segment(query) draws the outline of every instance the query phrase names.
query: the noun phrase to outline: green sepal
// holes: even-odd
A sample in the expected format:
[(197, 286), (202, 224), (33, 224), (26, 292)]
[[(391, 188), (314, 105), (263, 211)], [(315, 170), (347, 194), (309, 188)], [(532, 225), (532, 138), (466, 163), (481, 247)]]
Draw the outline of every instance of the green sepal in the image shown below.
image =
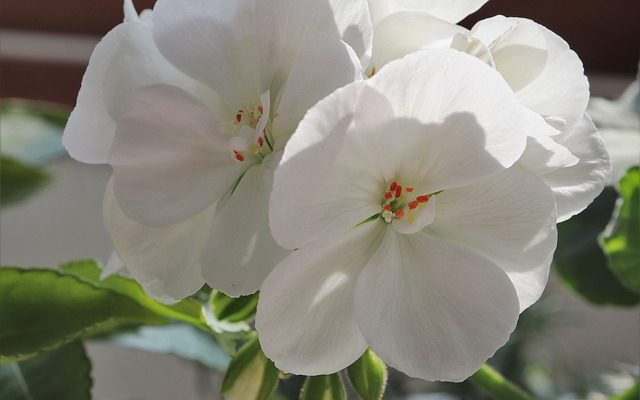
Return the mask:
[(230, 297), (219, 291), (213, 291), (210, 304), (215, 315), (219, 321), (232, 322), (230, 323), (245, 321), (251, 318), (255, 315), (258, 301), (258, 293), (253, 294), (236, 298)]
[(387, 379), (387, 370), (383, 361), (372, 351), (368, 348), (364, 353), (355, 363), (348, 367), (347, 371), (351, 384), (363, 400), (378, 400), (382, 398), (385, 390)]
[(279, 381), (279, 370), (275, 367), (274, 363), (265, 356), (259, 344), (257, 336), (253, 334), (250, 339), (236, 354), (231, 361), (224, 378), (221, 391), (226, 399), (231, 400), (266, 400), (270, 398), (276, 389)]
[(311, 376), (306, 378), (300, 394), (300, 400), (346, 400), (346, 392), (341, 378), (339, 373), (329, 375)]

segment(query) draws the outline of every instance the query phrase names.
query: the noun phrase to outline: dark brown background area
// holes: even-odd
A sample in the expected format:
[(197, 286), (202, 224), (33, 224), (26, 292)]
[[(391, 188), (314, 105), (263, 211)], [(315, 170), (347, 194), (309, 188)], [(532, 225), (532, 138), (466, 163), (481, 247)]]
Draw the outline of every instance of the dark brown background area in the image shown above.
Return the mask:
[[(518, 16), (530, 18), (546, 26), (566, 39), (574, 50), (581, 56), (588, 74), (599, 73), (626, 74), (630, 75), (636, 72), (640, 55), (640, 0), (491, 0), (477, 13), (463, 21), (463, 25), (470, 27), (478, 20), (500, 14), (508, 16)], [(102, 35), (122, 20), (122, 2), (118, 0), (59, 0), (53, 1), (31, 0), (0, 0), (0, 28), (65, 33), (76, 33), (94, 35)], [(2, 59), (0, 63), (0, 97), (27, 97), (73, 104), (78, 90), (84, 65), (40, 63), (28, 61)], [(155, 0), (134, 0), (138, 10), (152, 7)]]

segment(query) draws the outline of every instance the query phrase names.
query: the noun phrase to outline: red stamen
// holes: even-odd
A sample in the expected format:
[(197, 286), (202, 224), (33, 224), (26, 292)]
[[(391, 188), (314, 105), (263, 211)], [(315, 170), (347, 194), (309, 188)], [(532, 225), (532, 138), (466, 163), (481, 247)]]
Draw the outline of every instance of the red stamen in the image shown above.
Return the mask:
[(401, 209), (395, 212), (395, 217), (398, 218), (402, 218), (404, 215), (404, 211)]
[(398, 185), (395, 181), (391, 183), (390, 187), (390, 191), (395, 191)]
[(261, 113), (259, 114), (263, 114), (264, 110), (262, 105), (261, 105), (259, 106), (258, 107), (258, 111)]
[(414, 191), (414, 188), (410, 186), (408, 187), (406, 187), (405, 190), (410, 193)]
[(391, 211), (392, 207), (391, 209), (391, 205), (386, 205), (382, 208), (386, 211)]
[(419, 205), (418, 201), (411, 201), (409, 204), (409, 209), (412, 210), (416, 209)]
[(386, 192), (384, 195), (384, 199), (386, 200), (390, 200), (393, 197), (391, 193), (390, 192)]
[(422, 195), (420, 196), (419, 196), (415, 199), (420, 203), (425, 203), (429, 201), (429, 196), (427, 195)]
[(236, 115), (236, 122), (239, 123), (242, 121), (242, 116), (243, 112), (241, 109)]
[(264, 144), (264, 139), (261, 135), (258, 139), (258, 144), (261, 148)]
[(402, 186), (398, 185), (395, 190), (395, 197), (398, 198), (401, 196), (402, 190)]
[(245, 160), (245, 157), (239, 152), (234, 150), (234, 152), (236, 160), (240, 161), (241, 162)]

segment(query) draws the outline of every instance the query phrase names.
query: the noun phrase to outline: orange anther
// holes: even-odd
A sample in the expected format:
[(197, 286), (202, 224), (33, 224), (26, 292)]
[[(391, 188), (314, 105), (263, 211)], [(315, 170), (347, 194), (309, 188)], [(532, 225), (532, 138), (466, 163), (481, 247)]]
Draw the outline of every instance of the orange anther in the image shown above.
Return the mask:
[(384, 197), (385, 200), (389, 200), (393, 197), (391, 193), (389, 192), (385, 192)]
[(409, 204), (409, 209), (412, 210), (416, 209), (419, 205), (418, 201), (411, 201)]
[(261, 135), (258, 139), (258, 144), (261, 148), (264, 144), (264, 139)]
[(391, 211), (392, 207), (391, 209), (391, 205), (386, 205), (382, 208), (386, 211)]
[(419, 196), (415, 199), (420, 203), (425, 203), (429, 201), (429, 196), (427, 195), (422, 195), (420, 196)]
[(245, 159), (244, 155), (237, 151), (234, 151), (235, 156), (236, 160), (237, 160), (241, 162), (245, 160)]
[(395, 181), (390, 184), (390, 191), (395, 191), (398, 185)]
[(395, 197), (398, 198), (401, 196), (402, 190), (402, 186), (398, 185), (395, 190)]
[(242, 121), (242, 116), (243, 112), (241, 109), (236, 115), (236, 122), (239, 123)]
[(414, 191), (414, 188), (410, 186), (408, 187), (406, 187), (405, 190), (410, 193)]
[(261, 115), (264, 111), (263, 107), (261, 104), (259, 107), (258, 105), (258, 110), (260, 113)]
[(404, 211), (401, 209), (395, 212), (395, 217), (398, 218), (402, 218), (404, 215)]

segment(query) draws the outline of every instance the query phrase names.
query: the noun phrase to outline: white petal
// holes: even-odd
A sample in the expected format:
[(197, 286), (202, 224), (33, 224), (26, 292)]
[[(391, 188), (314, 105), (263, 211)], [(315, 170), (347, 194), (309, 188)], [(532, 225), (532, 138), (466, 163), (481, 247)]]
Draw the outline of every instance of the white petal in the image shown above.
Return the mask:
[(539, 29), (537, 24), (532, 24), (521, 22), (516, 25), (497, 40), (491, 44), (492, 56), (495, 64), (495, 68), (499, 71), (512, 88), (516, 92), (529, 84), (541, 74), (547, 63), (548, 53), (546, 49), (546, 41), (542, 31)]
[(414, 377), (430, 380), (461, 381), (470, 376), (500, 347), (505, 344), (516, 323), (518, 314), (518, 301), (514, 288), (504, 271), (483, 257), (425, 233), (406, 236), (387, 230), (387, 235), (371, 260), (364, 268), (357, 280), (355, 299), (357, 320), (363, 335), (371, 347), (388, 365)]
[(528, 112), (529, 118), (526, 127), (528, 135), (527, 146), (521, 158), (517, 164), (538, 176), (542, 176), (558, 169), (571, 167), (579, 163), (579, 158), (572, 154), (568, 148), (555, 141), (558, 139), (558, 132), (554, 129), (538, 115), (532, 112)]
[[(389, 64), (369, 80), (370, 84), (387, 98), (392, 105), (396, 116), (413, 119), (427, 124), (434, 123), (442, 123), (453, 114), (464, 115), (456, 129), (467, 131), (470, 127), (477, 128), (473, 138), (464, 146), (477, 154), (478, 145), (486, 150), (486, 154), (471, 156), (479, 161), (493, 159), (494, 166), (509, 167), (519, 158), (526, 145), (526, 138), (522, 128), (525, 124), (526, 113), (503, 78), (494, 70), (476, 58), (451, 49), (430, 49), (412, 54)], [(478, 165), (478, 174), (482, 168)]]
[(132, 29), (132, 23), (123, 23), (113, 29), (98, 43), (91, 56), (87, 70), (83, 77), (82, 84), (75, 107), (70, 116), (64, 132), (63, 141), (65, 147), (72, 157), (82, 162), (91, 163), (105, 163), (115, 130), (115, 122), (108, 112), (103, 100), (102, 85), (110, 62), (117, 53), (121, 43)]
[(231, 296), (247, 295), (256, 292), (270, 271), (289, 253), (277, 244), (272, 237), (268, 224), (268, 202), (273, 176), (272, 170), (256, 164), (243, 175), (234, 191), (219, 204), (211, 229), (211, 236), (203, 262), (203, 274), (209, 285)]
[(208, 209), (179, 224), (158, 228), (144, 226), (128, 218), (119, 207), (113, 193), (112, 181), (110, 182), (105, 193), (104, 208), (105, 225), (111, 237), (117, 252), (130, 273), (143, 287), (148, 294), (162, 302), (174, 302), (193, 294), (203, 286), (204, 280), (201, 275), (200, 258), (207, 237), (211, 219), (215, 206)]
[(520, 311), (524, 310), (538, 299), (545, 287), (551, 261), (556, 247), (557, 235), (555, 227), (556, 215), (553, 195), (547, 186), (534, 175), (517, 167), (513, 167), (508, 170), (480, 183), (461, 188), (447, 190), (436, 196), (438, 202), (435, 221), (426, 228), (437, 235), (483, 255), (505, 270), (513, 282), (520, 300)]
[(371, 30), (369, 18), (364, 0), (358, 0), (345, 3), (326, 0), (240, 0), (236, 1), (214, 0), (159, 0), (154, 9), (154, 38), (162, 53), (175, 65), (191, 77), (207, 84), (231, 105), (240, 106), (249, 101), (255, 101), (267, 88), (277, 93), (277, 88), (284, 83), (297, 53), (311, 36), (321, 32), (343, 39), (353, 47), (358, 55), (366, 60), (371, 46)]
[(273, 123), (273, 132), (275, 139), (275, 144), (278, 149), (282, 149), (309, 108), (335, 90), (362, 77), (360, 63), (352, 49), (345, 43), (335, 38), (325, 34), (317, 34), (311, 39), (298, 54), (285, 84), (282, 90), (276, 107), (277, 113)]
[(109, 160), (114, 170), (114, 190), (119, 203), (127, 216), (146, 225), (159, 226), (177, 223), (203, 211), (229, 191), (234, 182), (249, 165), (233, 161), (227, 135), (221, 131), (209, 108), (197, 99), (181, 89), (165, 85), (152, 85), (139, 90), (127, 113), (119, 122)]
[(395, 12), (406, 10), (407, 11), (424, 11), (436, 17), (452, 23), (458, 22), (476, 11), (489, 0), (369, 0), (369, 4), (372, 17), (374, 23)]
[[(426, 12), (399, 12), (390, 15), (376, 24), (373, 46), (373, 54), (370, 66), (378, 71), (389, 62), (426, 47), (441, 46), (449, 46), (453, 37), (457, 33), (464, 33), (468, 32), (465, 28), (437, 18)], [(374, 72), (371, 68), (369, 74)]]
[(579, 160), (577, 165), (567, 168), (557, 169), (541, 176), (544, 181), (553, 190), (556, 200), (558, 211), (558, 222), (564, 221), (584, 210), (600, 193), (608, 183), (611, 175), (611, 165), (606, 147), (601, 137), (590, 118), (585, 114), (579, 124), (570, 131), (554, 137), (560, 145), (567, 147)]
[(92, 163), (106, 163), (116, 126), (115, 122), (127, 109), (136, 89), (154, 83), (169, 83), (193, 92), (197, 84), (178, 71), (161, 56), (153, 41), (149, 24), (129, 14), (126, 22), (119, 25), (107, 34), (95, 48), (84, 76), (74, 111), (72, 112), (63, 137), (64, 143), (71, 156), (83, 162)]
[(359, 358), (367, 347), (355, 320), (353, 298), (356, 279), (359, 272), (373, 252), (380, 233), (381, 223), (368, 223), (343, 235), (326, 238), (294, 252), (281, 262), (267, 278), (261, 289), (256, 319), (256, 327), (262, 347), (265, 353), (281, 371), (305, 375), (330, 374), (343, 369)]
[(373, 35), (374, 36), (367, 0), (355, 0), (351, 1), (335, 0), (329, 0), (334, 15), (335, 23), (341, 38), (345, 42), (353, 49), (359, 58), (362, 65), (366, 66), (369, 62), (371, 56)]
[[(356, 185), (341, 175), (335, 162), (337, 156), (343, 148), (342, 144), (346, 133), (352, 123), (353, 113), (362, 89), (367, 84), (363, 81), (359, 81), (336, 91), (318, 103), (310, 110), (286, 146), (281, 165), (276, 169), (273, 189), (270, 200), (269, 219), (273, 236), (280, 245), (291, 250), (302, 247), (306, 243), (318, 238), (330, 236), (339, 232), (344, 232), (380, 211), (377, 183), (365, 170), (356, 171), (352, 174), (362, 185)], [(355, 168), (360, 164), (354, 160)], [(332, 201), (327, 201), (327, 196), (331, 197)]]
[[(509, 22), (516, 22), (520, 25), (530, 25), (540, 31), (546, 41), (547, 58), (544, 68), (535, 79), (525, 86), (518, 90), (516, 94), (522, 103), (530, 109), (546, 117), (558, 117), (564, 120), (568, 128), (572, 128), (580, 121), (588, 103), (589, 95), (589, 85), (583, 69), (582, 63), (577, 54), (570, 49), (568, 44), (560, 37), (546, 28), (530, 20), (519, 18), (508, 18)], [(494, 18), (479, 22), (477, 26), (483, 24), (491, 24)], [(535, 42), (534, 46), (538, 46), (538, 38), (528, 38)]]

